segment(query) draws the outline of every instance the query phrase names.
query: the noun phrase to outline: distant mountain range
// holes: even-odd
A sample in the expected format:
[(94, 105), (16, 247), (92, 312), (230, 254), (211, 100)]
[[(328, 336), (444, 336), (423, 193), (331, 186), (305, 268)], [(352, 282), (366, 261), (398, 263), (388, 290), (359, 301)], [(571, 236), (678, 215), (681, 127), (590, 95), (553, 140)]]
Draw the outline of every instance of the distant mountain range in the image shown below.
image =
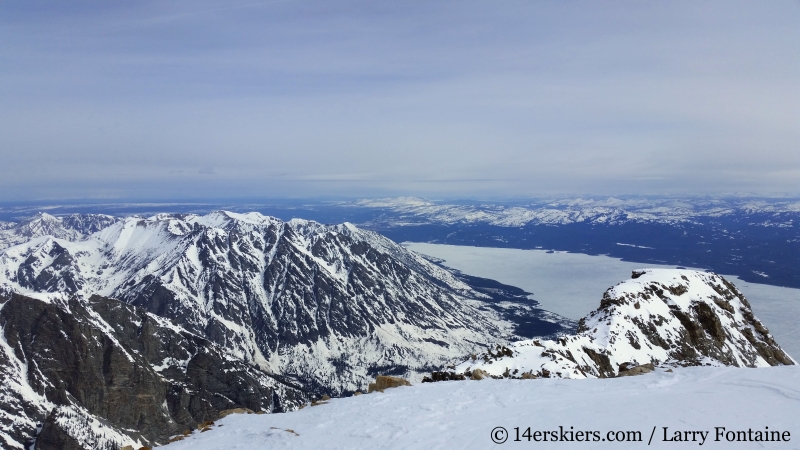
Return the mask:
[(355, 202), (353, 207), (372, 210), (376, 214), (360, 226), (377, 231), (396, 241), (428, 242), (445, 244), (528, 249), (549, 249), (589, 254), (602, 254), (630, 261), (700, 268), (738, 276), (746, 281), (800, 288), (800, 273), (795, 269), (800, 263), (800, 200), (740, 199), (609, 199), (599, 200), (568, 200), (510, 205), (484, 204), (445, 204), (413, 199), (374, 200)]
[[(454, 274), (379, 235), (348, 224), (332, 226), (296, 219), (288, 222), (254, 213), (216, 212), (205, 216), (160, 214), (149, 218), (130, 217), (116, 222), (85, 239), (73, 241), (44, 235), (0, 253), (0, 287), (22, 294), (75, 295), (86, 298), (96, 294), (117, 299), (163, 317), (173, 318), (185, 329), (213, 340), (238, 358), (255, 363), (270, 372), (294, 377), (311, 390), (332, 395), (363, 388), (376, 370), (398, 372), (423, 371), (430, 365), (441, 364), (492, 340), (516, 338), (515, 324), (489, 305), (496, 300), (457, 278)], [(538, 315), (547, 322), (546, 335), (572, 322), (539, 310)], [(36, 222), (54, 223), (52, 217), (41, 215), (23, 227), (37, 229)], [(57, 233), (68, 236), (71, 230), (61, 228)], [(78, 236), (83, 230), (72, 230)]]
[(391, 211), (395, 215), (379, 216), (366, 223), (373, 226), (482, 224), (506, 227), (520, 227), (530, 225), (565, 225), (578, 223), (620, 225), (629, 223), (702, 224), (708, 219), (737, 215), (771, 214), (772, 219), (752, 225), (770, 227), (793, 227), (800, 214), (800, 200), (716, 199), (659, 199), (647, 198), (619, 199), (611, 197), (603, 199), (575, 199), (523, 202), (516, 204), (471, 203), (461, 204), (451, 204), (416, 198), (394, 198), (357, 201), (341, 205)]
[[(800, 199), (740, 197), (718, 198), (694, 197), (668, 198), (658, 197), (589, 198), (524, 200), (511, 202), (433, 201), (416, 198), (397, 198), (350, 201), (289, 200), (268, 202), (192, 203), (132, 203), (28, 204), (0, 205), (0, 220), (8, 220), (0, 228), (14, 229), (43, 209), (63, 218), (77, 212), (105, 214), (120, 217), (136, 214), (151, 215), (161, 211), (196, 213), (205, 213), (222, 208), (233, 211), (257, 211), (286, 220), (301, 217), (324, 223), (352, 222), (360, 228), (376, 231), (397, 242), (408, 241), (528, 249), (540, 248), (591, 254), (603, 254), (631, 261), (701, 268), (738, 276), (746, 281), (800, 288), (800, 272), (793, 269), (800, 264)], [(13, 241), (0, 229), (0, 244)]]
[(28, 219), (43, 211), (65, 218), (77, 213), (81, 215), (96, 214), (116, 216), (151, 215), (162, 212), (178, 212), (202, 214), (221, 209), (240, 212), (253, 211), (267, 213), (285, 220), (300, 216), (325, 223), (339, 223), (345, 221), (363, 224), (402, 226), (440, 224), (484, 224), (513, 227), (529, 225), (565, 225), (575, 223), (620, 224), (633, 222), (674, 224), (683, 223), (703, 223), (711, 217), (754, 215), (773, 215), (770, 220), (750, 223), (755, 226), (774, 227), (796, 227), (800, 211), (800, 198), (728, 197), (620, 197), (560, 198), (507, 201), (436, 201), (414, 197), (398, 197), (344, 201), (303, 200), (206, 202), (137, 203), (133, 202), (33, 203), (0, 204), (0, 220), (15, 222)]
[(120, 218), (102, 214), (72, 214), (62, 217), (58, 217), (45, 213), (38, 213), (19, 222), (0, 222), (0, 250), (17, 244), (24, 243), (36, 237), (49, 236), (70, 241), (78, 241), (92, 233), (99, 231), (117, 222)]

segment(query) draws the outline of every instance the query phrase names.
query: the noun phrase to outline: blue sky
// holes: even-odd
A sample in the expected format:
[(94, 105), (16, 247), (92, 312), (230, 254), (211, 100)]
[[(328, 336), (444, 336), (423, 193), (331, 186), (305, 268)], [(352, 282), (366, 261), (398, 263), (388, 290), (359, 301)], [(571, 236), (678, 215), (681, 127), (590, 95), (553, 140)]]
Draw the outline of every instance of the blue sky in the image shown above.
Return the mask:
[(511, 197), (564, 194), (705, 194), (740, 193), (800, 195), (800, 1), (749, 2), (589, 2), (531, 1), (483, 2), (218, 1), (64, 2), (0, 2), (0, 200), (71, 198), (178, 198), (418, 195), (433, 197)]

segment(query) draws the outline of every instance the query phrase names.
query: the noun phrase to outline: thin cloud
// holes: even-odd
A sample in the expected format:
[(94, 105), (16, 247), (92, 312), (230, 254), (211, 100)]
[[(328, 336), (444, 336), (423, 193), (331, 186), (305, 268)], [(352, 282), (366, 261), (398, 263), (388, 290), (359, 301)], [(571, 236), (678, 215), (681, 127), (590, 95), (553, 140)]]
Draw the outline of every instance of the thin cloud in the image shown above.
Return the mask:
[(64, 4), (46, 9), (34, 3), (6, 5), (0, 19), (0, 119), (0, 198), (7, 200), (63, 195), (73, 197), (142, 195), (247, 196), (267, 192), (294, 195), (534, 195), (552, 193), (652, 193), (785, 192), (799, 194), (796, 174), (800, 171), (800, 66), (796, 63), (800, 48), (800, 9), (797, 2), (672, 2), (668, 3), (597, 2), (326, 2), (310, 0), (266, 2), (139, 2), (128, 4)]

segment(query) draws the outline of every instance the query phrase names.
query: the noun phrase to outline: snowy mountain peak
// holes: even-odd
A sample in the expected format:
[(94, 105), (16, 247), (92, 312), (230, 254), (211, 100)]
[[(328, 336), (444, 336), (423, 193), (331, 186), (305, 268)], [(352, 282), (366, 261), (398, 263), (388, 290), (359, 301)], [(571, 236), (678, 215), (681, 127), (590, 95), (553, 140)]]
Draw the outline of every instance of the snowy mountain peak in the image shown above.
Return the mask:
[(57, 217), (41, 212), (18, 223), (5, 223), (0, 229), (0, 250), (25, 242), (38, 237), (48, 236), (71, 241), (81, 240), (90, 234), (98, 231), (120, 220), (111, 216), (100, 214), (74, 214), (62, 217)]
[(605, 291), (599, 308), (580, 320), (577, 334), (554, 341), (536, 340), (520, 341), (466, 361), (457, 367), (458, 372), (469, 372), (480, 369), (496, 376), (517, 377), (560, 377), (564, 378), (615, 377), (627, 368), (649, 364), (658, 365), (721, 365), (743, 367), (758, 367), (795, 364), (793, 360), (781, 350), (767, 329), (754, 315), (745, 297), (728, 281), (716, 274), (689, 270), (671, 269), (646, 269), (633, 272), (633, 277)]

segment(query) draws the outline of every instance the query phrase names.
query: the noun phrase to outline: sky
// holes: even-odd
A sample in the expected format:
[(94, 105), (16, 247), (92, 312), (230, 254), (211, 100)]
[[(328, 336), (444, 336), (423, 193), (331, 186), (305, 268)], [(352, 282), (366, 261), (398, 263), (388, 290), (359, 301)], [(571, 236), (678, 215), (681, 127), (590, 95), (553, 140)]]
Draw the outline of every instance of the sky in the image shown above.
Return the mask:
[(418, 195), (431, 198), (518, 197), (547, 195), (690, 194), (800, 195), (800, 1), (604, 1), (235, 1), (40, 2), (0, 1), (0, 201), (70, 198), (194, 198)]

